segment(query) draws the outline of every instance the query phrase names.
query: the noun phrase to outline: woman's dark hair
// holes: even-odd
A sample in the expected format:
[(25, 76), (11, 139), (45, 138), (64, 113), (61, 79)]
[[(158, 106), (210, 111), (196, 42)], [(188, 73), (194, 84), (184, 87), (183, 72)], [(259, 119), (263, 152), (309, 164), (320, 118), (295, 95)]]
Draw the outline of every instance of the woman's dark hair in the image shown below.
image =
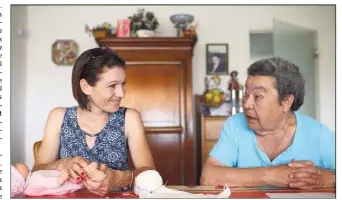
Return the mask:
[(99, 79), (99, 75), (104, 72), (104, 69), (107, 68), (120, 67), (125, 68), (125, 62), (116, 54), (112, 50), (108, 48), (94, 48), (86, 51), (81, 54), (76, 61), (73, 68), (72, 73), (72, 88), (74, 97), (77, 101), (81, 109), (88, 109), (88, 103), (89, 99), (83, 92), (80, 86), (80, 80), (85, 79), (90, 86), (95, 86)]
[(302, 75), (299, 70), (298, 66), (282, 58), (276, 57), (271, 57), (273, 58), (262, 59), (252, 64), (248, 69), (248, 76), (271, 76), (275, 81), (275, 89), (277, 90), (279, 97), (279, 102), (289, 95), (294, 94), (294, 101), (291, 107), (291, 111), (297, 111), (302, 105), (304, 101), (305, 91), (305, 81)]

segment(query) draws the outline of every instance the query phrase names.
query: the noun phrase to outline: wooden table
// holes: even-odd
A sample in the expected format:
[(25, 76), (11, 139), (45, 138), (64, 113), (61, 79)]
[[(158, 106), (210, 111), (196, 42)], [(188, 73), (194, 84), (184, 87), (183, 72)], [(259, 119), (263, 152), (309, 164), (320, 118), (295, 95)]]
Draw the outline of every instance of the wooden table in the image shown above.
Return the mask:
[[(262, 187), (260, 188), (231, 188), (231, 196), (228, 198), (269, 198), (266, 193), (290, 193), (294, 194), (303, 193), (332, 193), (336, 194), (335, 188), (331, 188), (310, 190), (300, 190), (284, 188), (266, 187)], [(103, 197), (99, 197), (99, 196), (91, 193), (84, 189), (79, 191), (72, 193), (64, 195), (54, 196), (47, 196), (35, 197), (25, 196), (19, 198), (39, 198), (43, 199), (56, 198), (137, 198), (139, 197), (132, 192), (124, 192), (114, 191)], [(222, 191), (222, 186), (213, 187), (215, 186), (168, 186), (169, 188), (195, 193), (213, 194), (217, 194)]]

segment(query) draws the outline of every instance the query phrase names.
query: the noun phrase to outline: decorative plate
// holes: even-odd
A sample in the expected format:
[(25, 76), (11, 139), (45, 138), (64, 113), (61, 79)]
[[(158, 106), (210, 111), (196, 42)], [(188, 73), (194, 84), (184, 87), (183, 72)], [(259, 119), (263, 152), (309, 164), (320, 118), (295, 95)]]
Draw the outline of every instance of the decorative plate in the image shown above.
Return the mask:
[(57, 40), (53, 43), (52, 48), (52, 59), (55, 64), (60, 65), (73, 65), (75, 62), (78, 56), (78, 49), (79, 49), (78, 45), (75, 41), (71, 40)]

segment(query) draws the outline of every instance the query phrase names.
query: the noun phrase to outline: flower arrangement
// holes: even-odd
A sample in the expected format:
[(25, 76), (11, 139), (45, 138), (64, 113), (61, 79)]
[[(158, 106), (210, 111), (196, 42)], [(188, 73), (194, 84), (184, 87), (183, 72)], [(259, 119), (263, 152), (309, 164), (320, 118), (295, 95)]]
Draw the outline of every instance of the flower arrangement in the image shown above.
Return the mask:
[(107, 22), (106, 22), (102, 24), (92, 28), (91, 30), (87, 24), (85, 27), (85, 31), (90, 34), (91, 34), (96, 38), (100, 38), (111, 37), (109, 36), (115, 37), (116, 31), (116, 27), (113, 25)]
[(138, 9), (137, 13), (136, 13), (129, 17), (130, 21), (130, 26), (131, 32), (134, 36), (138, 30), (147, 30), (154, 31), (159, 27), (159, 23), (153, 12), (145, 12), (145, 9)]
[(224, 93), (219, 87), (219, 86), (221, 82), (221, 78), (217, 75), (216, 76), (212, 76), (209, 80), (207, 76), (205, 79), (205, 90), (204, 95), (205, 105), (210, 108), (211, 107), (220, 107), (224, 101), (225, 97)]

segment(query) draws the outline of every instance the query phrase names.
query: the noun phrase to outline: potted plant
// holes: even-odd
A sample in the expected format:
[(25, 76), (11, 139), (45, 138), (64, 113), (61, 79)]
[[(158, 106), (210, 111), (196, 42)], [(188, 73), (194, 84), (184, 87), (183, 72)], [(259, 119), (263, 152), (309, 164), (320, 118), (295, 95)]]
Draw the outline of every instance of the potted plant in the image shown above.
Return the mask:
[(129, 17), (130, 21), (130, 25), (131, 33), (132, 36), (145, 37), (150, 37), (154, 35), (154, 31), (158, 28), (159, 24), (159, 23), (153, 12), (146, 12), (146, 14), (144, 9), (138, 9), (137, 13), (136, 13)]
[(88, 25), (85, 26), (86, 32), (93, 35), (95, 39), (97, 39), (109, 37), (115, 37), (116, 30), (115, 26), (112, 25), (107, 22), (106, 22), (102, 24), (92, 28), (91, 30)]

